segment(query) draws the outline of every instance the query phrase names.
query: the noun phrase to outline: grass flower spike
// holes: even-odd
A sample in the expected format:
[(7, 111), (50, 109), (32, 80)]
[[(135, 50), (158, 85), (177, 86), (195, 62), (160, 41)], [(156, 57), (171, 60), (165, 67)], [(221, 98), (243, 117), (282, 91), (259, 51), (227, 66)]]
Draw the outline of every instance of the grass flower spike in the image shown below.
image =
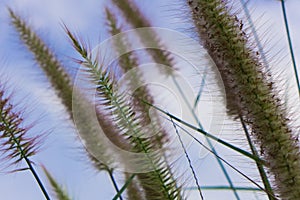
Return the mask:
[(131, 146), (131, 151), (138, 153), (142, 153), (144, 156), (144, 160), (130, 160), (132, 166), (140, 166), (142, 171), (146, 170), (150, 172), (137, 173), (137, 176), (144, 191), (146, 199), (167, 199), (171, 200), (176, 199), (181, 199), (181, 190), (177, 186), (172, 176), (172, 174), (169, 170), (167, 161), (160, 155), (159, 151), (154, 151), (158, 148), (151, 142), (151, 138), (143, 137), (147, 134), (143, 130), (139, 119), (136, 118), (131, 108), (127, 103), (125, 94), (118, 94), (114, 85), (115, 84), (109, 72), (103, 69), (103, 65), (98, 63), (97, 61), (92, 60), (91, 55), (87, 54), (87, 50), (67, 28), (67, 33), (72, 41), (74, 47), (82, 57), (83, 61), (82, 63), (91, 82), (97, 85), (96, 92), (97, 90), (97, 96), (102, 103), (102, 109), (110, 110), (113, 114), (112, 118), (116, 127), (118, 127), (120, 131), (118, 131), (128, 138), (127, 139)]
[(218, 0), (188, 0), (191, 9), (196, 28), (199, 34), (201, 41), (214, 61), (220, 72), (225, 87), (228, 107), (228, 113), (238, 118), (243, 118), (251, 128), (254, 138), (260, 145), (262, 155), (268, 162), (268, 166), (270, 171), (274, 177), (275, 190), (282, 199), (300, 199), (300, 167), (299, 148), (296, 138), (296, 133), (292, 131), (289, 120), (285, 113), (284, 109), (274, 87), (274, 83), (270, 81), (267, 74), (263, 72), (263, 65), (259, 57), (248, 43), (248, 39), (238, 18), (228, 10), (228, 1)]
[(50, 199), (48, 194), (33, 166), (33, 163), (30, 158), (35, 155), (38, 150), (40, 140), (40, 136), (31, 137), (27, 136), (29, 128), (23, 126), (23, 118), (20, 117), (21, 113), (17, 113), (14, 111), (14, 107), (10, 102), (10, 98), (6, 96), (3, 87), (0, 82), (0, 150), (4, 160), (9, 163), (7, 167), (20, 164), (22, 162), (26, 163), (27, 167), (13, 171), (29, 170), (32, 174), (36, 180), (42, 191), (46, 199)]
[[(113, 170), (108, 165), (113, 163), (113, 158), (110, 154), (109, 147), (99, 136), (97, 127), (99, 123), (103, 129), (104, 134), (114, 142), (118, 144), (125, 144), (117, 137), (113, 137), (117, 134), (111, 129), (111, 125), (104, 114), (99, 111), (96, 111), (97, 117), (95, 118), (90, 114), (94, 112), (95, 106), (81, 94), (78, 88), (74, 88), (71, 84), (71, 80), (61, 64), (51, 51), (46, 45), (28, 25), (16, 14), (10, 9), (9, 10), (12, 19), (12, 23), (19, 33), (22, 40), (28, 48), (33, 54), (35, 59), (48, 78), (51, 84), (60, 98), (69, 115), (70, 119), (74, 120), (72, 115), (77, 113), (76, 112), (80, 113), (76, 119), (77, 130), (80, 136), (85, 143), (85, 147), (93, 151), (87, 151), (87, 154), (94, 166), (100, 171), (104, 170), (111, 174)], [(105, 159), (106, 163), (101, 162), (95, 158), (95, 155), (91, 154), (91, 152), (98, 155)], [(113, 182), (115, 182), (113, 176), (111, 176)], [(73, 107), (77, 108), (74, 113)]]
[[(57, 181), (66, 178), (51, 176), (52, 167), (43, 165), (52, 162), (51, 166), (59, 166), (63, 176), (74, 176), (68, 186), (77, 188), (75, 199), (152, 200), (214, 199), (242, 199), (300, 200), (300, 170), (299, 121), (291, 112), (292, 92), (278, 89), (290, 87), (292, 82), (283, 83), (284, 76), (274, 77), (272, 65), (283, 65), (284, 74), (294, 73), (297, 80), (296, 55), (291, 40), (293, 26), (289, 26), (287, 8), (292, 1), (281, 0), (282, 16), (288, 40), (289, 53), (292, 59), (293, 73), (280, 59), (282, 50), (270, 60), (262, 41), (268, 41), (258, 28), (262, 23), (261, 19), (253, 21), (257, 11), (270, 3), (256, 1), (259, 9), (251, 14), (248, 0), (187, 0), (183, 2), (156, 1), (140, 2), (136, 0), (103, 0), (97, 5), (92, 1), (73, 3), (69, 1), (51, 1), (51, 7), (32, 1), (21, 8), (23, 13), (30, 13), (32, 9), (36, 11), (32, 17), (37, 16), (32, 26), (9, 6), (6, 15), (10, 21), (6, 24), (6, 18), (0, 17), (0, 27), (5, 27), (5, 31), (0, 34), (1, 47), (0, 54), (12, 58), (13, 66), (21, 66), (9, 70), (15, 75), (30, 79), (22, 74), (23, 70), (39, 70), (40, 79), (29, 80), (22, 90), (27, 91), (48, 107), (41, 112), (52, 111), (45, 122), (55, 129), (47, 141), (53, 148), (40, 156), (42, 168), (51, 192), (49, 196), (35, 168), (34, 157), (38, 151), (42, 140), (41, 134), (26, 123), (26, 118), (13, 103), (11, 95), (0, 80), (0, 149), (1, 167), (7, 167), (12, 172), (23, 171), (34, 177), (46, 199), (68, 200), (73, 199)], [(9, 38), (2, 34), (10, 33), (10, 24), (30, 54), (23, 61), (18, 49), (11, 45)], [(32, 195), (35, 191), (22, 188), (22, 194), (6, 191), (11, 186), (0, 181), (5, 188), (1, 197), (5, 198), (8, 193), (17, 199), (36, 199), (23, 196), (23, 192)], [(34, 27), (56, 36), (53, 41), (44, 41)], [(55, 93), (54, 98), (42, 94), (45, 86)], [(68, 28), (70, 23), (80, 33), (80, 37)], [(75, 157), (82, 156), (73, 163), (68, 160)], [(75, 137), (69, 138), (69, 132), (75, 133)], [(221, 104), (224, 96), (227, 105)], [(6, 82), (17, 80), (14, 76)], [(107, 39), (98, 41), (96, 36)], [(55, 13), (48, 8), (57, 8)], [(10, 2), (15, 6), (20, 3)], [(37, 88), (31, 86), (39, 83)], [(22, 180), (16, 184), (24, 184)], [(29, 60), (33, 66), (28, 66)]]
[(57, 199), (60, 200), (71, 200), (71, 199), (68, 195), (61, 187), (50, 173), (44, 166), (43, 168), (44, 172), (46, 175), (55, 193)]

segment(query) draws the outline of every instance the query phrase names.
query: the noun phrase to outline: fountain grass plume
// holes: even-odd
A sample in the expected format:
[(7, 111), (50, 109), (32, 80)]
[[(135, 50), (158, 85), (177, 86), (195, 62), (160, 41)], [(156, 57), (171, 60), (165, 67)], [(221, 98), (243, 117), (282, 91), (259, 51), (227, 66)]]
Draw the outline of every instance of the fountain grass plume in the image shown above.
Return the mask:
[[(111, 128), (119, 128), (119, 132), (126, 136), (132, 148), (131, 151), (138, 153), (142, 153), (146, 156), (143, 160), (137, 162), (143, 162), (143, 166), (150, 169), (149, 172), (138, 173), (137, 176), (144, 191), (147, 199), (181, 199), (181, 192), (180, 188), (177, 188), (176, 183), (173, 178), (171, 173), (168, 168), (168, 162), (162, 158), (159, 152), (154, 153), (157, 148), (151, 141), (151, 137), (144, 137), (148, 135), (144, 132), (139, 120), (135, 115), (126, 100), (126, 96), (123, 94), (118, 94), (113, 77), (108, 71), (104, 70), (101, 63), (99, 67), (98, 61), (92, 60), (91, 55), (85, 53), (85, 48), (77, 38), (68, 30), (67, 30), (70, 40), (73, 41), (73, 46), (83, 58), (83, 62), (82, 63), (85, 68), (86, 73), (89, 74), (89, 80), (96, 85), (97, 96), (103, 108), (111, 111), (115, 126)], [(131, 162), (135, 162), (133, 159)]]
[[(84, 143), (84, 148), (90, 160), (96, 169), (100, 171), (104, 170), (111, 174), (112, 170), (111, 164), (115, 163), (115, 157), (112, 158), (109, 144), (104, 142), (102, 138), (99, 138), (98, 127), (100, 123), (103, 133), (115, 143), (122, 144), (124, 147), (124, 141), (120, 142), (120, 137), (115, 137), (116, 133), (111, 127), (110, 121), (106, 119), (106, 115), (102, 112), (96, 109), (96, 118), (92, 115), (95, 111), (95, 105), (90, 102), (87, 98), (85, 98), (79, 89), (71, 85), (71, 80), (69, 76), (65, 71), (64, 68), (52, 52), (47, 46), (24, 20), (10, 9), (9, 10), (13, 25), (19, 33), (21, 39), (33, 54), (34, 58), (45, 73), (51, 84), (60, 98), (69, 115), (70, 119), (72, 119), (81, 138)], [(102, 160), (94, 159), (96, 155), (101, 155)], [(112, 183), (116, 182), (113, 175), (111, 175)], [(74, 120), (74, 112), (78, 114), (75, 122)], [(72, 109), (76, 107), (76, 111)]]
[(236, 118), (242, 117), (249, 127), (251, 127), (253, 137), (259, 143), (262, 155), (268, 163), (269, 170), (274, 177), (274, 189), (282, 199), (300, 199), (300, 166), (299, 147), (297, 143), (295, 131), (289, 126), (290, 120), (285, 114), (284, 108), (280, 100), (274, 87), (275, 83), (270, 80), (269, 75), (263, 71), (263, 64), (260, 60), (260, 58), (248, 43), (248, 39), (236, 15), (230, 13), (228, 1), (218, 0), (188, 0), (190, 6), (195, 26), (202, 43), (214, 61), (220, 72), (226, 90), (228, 113)]
[[(147, 51), (154, 61), (157, 63), (165, 65), (169, 67), (168, 70), (163, 70), (164, 74), (168, 75), (172, 75), (172, 70), (171, 70), (174, 65), (174, 61), (172, 56), (170, 54), (166, 49), (165, 45), (161, 42), (160, 38), (154, 30), (149, 30), (146, 32), (136, 32), (139, 34), (141, 41), (147, 48)], [(119, 8), (127, 22), (132, 25), (132, 27), (136, 29), (146, 27), (152, 27), (151, 23), (150, 22), (143, 14), (136, 4), (131, 0), (113, 0), (112, 2)], [(156, 47), (154, 48), (148, 48), (149, 47)], [(132, 14), (135, 13), (134, 15)]]
[(43, 170), (46, 175), (48, 180), (52, 187), (55, 194), (57, 200), (71, 200), (71, 199), (67, 193), (57, 182), (47, 169), (43, 166)]
[(2, 158), (6, 161), (6, 167), (10, 167), (13, 165), (17, 165), (24, 161), (28, 167), (21, 169), (13, 170), (13, 172), (25, 170), (29, 170), (32, 174), (37, 182), (46, 199), (50, 199), (50, 198), (39, 176), (35, 170), (32, 162), (31, 157), (35, 155), (39, 149), (40, 144), (42, 135), (38, 135), (34, 137), (28, 136), (28, 132), (31, 127), (24, 127), (23, 122), (24, 119), (21, 116), (21, 112), (14, 111), (15, 107), (11, 102), (10, 96), (7, 94), (5, 92), (4, 86), (0, 82), (0, 150)]

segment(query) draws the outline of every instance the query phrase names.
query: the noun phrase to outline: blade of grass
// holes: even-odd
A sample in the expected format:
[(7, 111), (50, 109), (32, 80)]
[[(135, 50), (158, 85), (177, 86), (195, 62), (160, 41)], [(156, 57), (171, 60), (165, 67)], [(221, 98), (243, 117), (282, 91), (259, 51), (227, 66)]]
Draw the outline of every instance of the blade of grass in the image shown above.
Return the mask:
[(113, 200), (117, 200), (126, 189), (129, 185), (136, 175), (134, 174), (132, 174), (127, 180), (120, 190), (119, 191), (112, 199)]
[[(181, 126), (175, 123), (177, 127), (178, 127), (191, 137), (195, 140), (203, 147), (208, 151), (218, 157), (219, 160), (223, 162), (239, 174), (245, 178), (253, 184), (259, 189), (269, 194), (268, 191), (263, 188), (257, 183), (252, 179), (241, 171), (235, 167), (227, 161), (218, 155), (214, 154), (214, 152), (208, 147), (204, 145), (201, 141), (194, 137), (191, 133)], [(277, 199), (274, 195), (273, 198), (277, 200)], [(270, 195), (272, 195), (271, 193)]]
[(203, 76), (201, 82), (200, 87), (198, 92), (194, 103), (193, 110), (195, 110), (198, 104), (202, 94), (205, 84), (206, 76), (207, 76), (207, 72), (208, 68), (206, 66), (205, 69), (203, 73)]
[(269, 65), (267, 60), (266, 55), (263, 48), (260, 40), (255, 27), (250, 13), (247, 4), (250, 2), (247, 0), (248, 1), (242, 0), (240, 0), (241, 3), (246, 17), (250, 26), (252, 34), (253, 34), (254, 38), (258, 48), (258, 50), (261, 56), (262, 60), (263, 63), (267, 70), (269, 69)]
[(266, 162), (257, 157), (250, 153), (231, 144), (201, 129), (196, 127), (189, 123), (169, 113), (154, 105), (147, 103), (149, 102), (143, 101), (145, 103), (151, 106), (169, 117), (170, 117), (176, 121), (198, 132), (202, 134), (207, 137), (208, 137), (217, 142), (237, 152), (238, 152), (247, 157), (258, 162), (260, 162), (265, 165), (266, 165)]
[[(274, 198), (273, 198), (275, 195), (272, 188), (266, 173), (264, 168), (262, 164), (260, 162), (256, 162), (257, 167), (263, 183), (265, 188), (268, 192), (267, 194), (270, 200), (274, 200)], [(253, 143), (247, 128), (246, 124), (245, 124), (243, 119), (240, 115), (240, 120), (243, 128), (246, 135), (247, 140), (253, 155), (259, 157), (259, 155)]]
[[(194, 110), (191, 106), (183, 92), (180, 86), (176, 80), (176, 78), (172, 77), (173, 82), (175, 83), (176, 87), (179, 91), (185, 102), (197, 123), (198, 127), (204, 130), (204, 128), (201, 123)], [(240, 198), (237, 192), (234, 188), (234, 185), (232, 180), (229, 174), (223, 164), (218, 158), (218, 156), (215, 157), (227, 181), (230, 186), (231, 187), (235, 197), (238, 200), (240, 200)], [(214, 155), (218, 155), (218, 154), (212, 143), (208, 137), (206, 137), (206, 140), (209, 145), (209, 146), (214, 153)], [(200, 100), (200, 95), (199, 98)]]
[[(201, 189), (204, 190), (230, 190), (233, 188), (226, 186), (201, 186)], [(236, 187), (234, 188), (238, 191), (264, 191), (259, 188), (251, 187)], [(197, 187), (186, 187), (188, 188), (183, 188), (186, 190), (197, 190)]]
[(194, 179), (197, 186), (197, 188), (199, 192), (200, 198), (203, 199), (204, 199), (203, 195), (201, 191), (200, 185), (195, 171), (193, 167), (192, 162), (184, 145), (180, 135), (176, 126), (173, 120), (172, 119), (171, 117), (170, 120), (172, 123), (174, 127), (175, 131), (180, 143), (182, 148), (184, 151), (185, 156), (189, 164), (189, 168), (191, 169), (193, 176)]
[(120, 194), (119, 197), (120, 200), (123, 200), (122, 196), (119, 189), (116, 181), (114, 176), (113, 175), (113, 170), (111, 169), (109, 169), (107, 170), (110, 178), (112, 182), (116, 192), (118, 193), (116, 194)]
[(288, 41), (289, 48), (292, 61), (292, 63), (296, 80), (298, 89), (299, 97), (300, 99), (300, 82), (297, 69), (295, 56), (294, 53), (292, 42), (289, 26), (287, 17), (287, 13), (285, 5), (285, 1), (284, 0), (280, 0), (281, 2), (282, 13), (283, 15), (285, 27)]

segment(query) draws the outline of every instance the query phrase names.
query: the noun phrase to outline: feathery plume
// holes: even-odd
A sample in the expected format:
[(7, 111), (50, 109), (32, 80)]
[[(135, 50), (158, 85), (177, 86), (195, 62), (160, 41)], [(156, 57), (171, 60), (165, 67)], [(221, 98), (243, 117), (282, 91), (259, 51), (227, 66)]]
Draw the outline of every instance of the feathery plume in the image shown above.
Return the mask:
[(89, 76), (90, 81), (97, 85), (96, 92), (97, 90), (97, 96), (104, 109), (111, 110), (112, 112), (115, 127), (118, 127), (121, 133), (126, 136), (132, 148), (131, 151), (138, 153), (143, 153), (144, 157), (142, 164), (136, 162), (142, 162), (139, 160), (131, 160), (130, 162), (140, 166), (145, 170), (150, 171), (146, 173), (138, 173), (137, 176), (139, 177), (140, 183), (145, 193), (146, 199), (181, 199), (180, 193), (180, 189), (176, 187), (176, 183), (172, 178), (170, 173), (167, 169), (167, 164), (165, 160), (161, 159), (161, 156), (159, 152), (154, 153), (157, 148), (154, 147), (149, 138), (145, 137), (145, 134), (139, 120), (135, 116), (130, 105), (128, 105), (124, 94), (118, 94), (114, 86), (114, 82), (108, 72), (102, 68), (102, 65), (99, 66), (98, 62), (92, 60), (91, 55), (85, 54), (85, 47), (81, 45), (81, 44), (71, 32), (67, 30), (68, 35), (73, 43), (74, 47), (83, 58), (85, 60), (82, 62), (86, 72)]
[(277, 95), (272, 82), (268, 77), (269, 75), (263, 72), (263, 65), (256, 53), (247, 42), (248, 38), (245, 34), (238, 18), (228, 10), (227, 1), (219, 0), (189, 0), (188, 3), (190, 5), (196, 28), (203, 44), (214, 61), (220, 72), (225, 88), (227, 99), (228, 113), (237, 118), (242, 117), (252, 130), (252, 134), (259, 144), (264, 157), (268, 163), (269, 169), (274, 177), (275, 190), (282, 199), (300, 199), (300, 166), (299, 149), (295, 134), (289, 125), (290, 121), (286, 115), (280, 100)]
[(71, 200), (71, 199), (66, 192), (57, 182), (47, 169), (44, 167), (43, 166), (43, 170), (47, 177), (49, 182), (51, 185), (55, 194), (55, 195), (58, 200)]
[(29, 170), (32, 174), (37, 182), (44, 195), (46, 199), (50, 199), (48, 194), (40, 179), (33, 166), (33, 163), (30, 158), (35, 155), (38, 150), (39, 146), (39, 142), (41, 142), (41, 135), (33, 137), (26, 136), (30, 127), (23, 127), (23, 118), (21, 117), (21, 113), (17, 113), (14, 111), (14, 107), (10, 102), (10, 98), (6, 96), (3, 87), (0, 82), (0, 150), (2, 153), (3, 158), (8, 164), (10, 166), (19, 164), (23, 161), (26, 163), (27, 167), (23, 169), (14, 170), (14, 171)]

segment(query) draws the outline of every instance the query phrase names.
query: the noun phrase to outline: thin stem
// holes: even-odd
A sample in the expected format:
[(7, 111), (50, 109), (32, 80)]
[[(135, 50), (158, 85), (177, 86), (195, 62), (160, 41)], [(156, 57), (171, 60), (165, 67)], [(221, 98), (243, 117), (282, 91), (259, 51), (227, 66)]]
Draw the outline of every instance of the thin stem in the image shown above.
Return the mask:
[[(263, 64), (265, 65), (267, 71), (269, 69), (269, 65), (266, 58), (265, 53), (263, 49), (255, 27), (250, 14), (247, 6), (248, 2), (249, 1), (245, 2), (245, 0), (240, 0), (241, 4), (242, 3), (245, 14), (251, 28), (252, 33), (256, 42), (258, 49), (259, 52), (261, 56)], [(258, 162), (256, 162), (257, 167), (261, 177), (266, 190), (269, 192), (268, 195), (269, 199), (273, 199), (274, 194), (268, 178), (262, 164)], [(253, 155), (259, 157), (259, 155), (255, 147), (252, 142), (252, 140), (250, 137), (250, 135), (242, 117), (240, 115), (240, 120), (246, 136), (251, 150)]]
[(191, 170), (197, 186), (197, 188), (199, 192), (200, 196), (202, 200), (204, 199), (203, 194), (202, 194), (200, 185), (195, 171), (193, 167), (191, 159), (189, 157), (188, 152), (187, 152), (182, 140), (181, 136), (180, 135), (176, 126), (176, 125), (172, 119), (171, 117), (170, 120), (171, 121), (173, 125), (178, 138), (182, 148), (183, 148), (186, 158), (189, 164), (189, 166)]
[[(183, 130), (186, 133), (194, 139), (203, 147), (208, 151), (213, 154), (217, 157), (218, 157), (219, 160), (223, 162), (235, 171), (241, 175), (256, 186), (261, 190), (266, 192), (267, 194), (268, 192), (252, 179), (245, 174), (241, 171), (235, 167), (227, 161), (218, 155), (217, 155), (208, 147), (204, 145), (201, 141), (196, 138), (188, 131), (184, 128), (177, 124), (176, 125), (176, 126)], [(276, 199), (275, 195), (274, 198)]]
[(132, 174), (125, 183), (124, 185), (120, 190), (113, 198), (112, 200), (117, 200), (117, 197), (118, 199), (121, 195), (129, 185), (132, 181), (135, 176), (135, 174)]
[[(10, 134), (12, 138), (12, 139), (16, 145), (16, 147), (20, 153), (20, 157), (23, 158), (28, 166), (29, 169), (33, 175), (41, 190), (47, 200), (50, 200), (50, 198), (44, 186), (35, 170), (32, 165), (30, 160), (28, 158), (21, 145), (19, 140), (15, 137), (14, 133), (11, 132)], [(7, 121), (3, 120), (4, 123), (7, 123), (5, 122)]]
[[(204, 190), (231, 190), (231, 187), (225, 186), (201, 186), (201, 189)], [(264, 191), (259, 188), (249, 187), (235, 187), (236, 190), (241, 191)], [(188, 188), (183, 188), (186, 190), (197, 190), (197, 187), (186, 187)]]
[[(21, 145), (19, 140), (17, 139), (16, 138), (13, 133), (10, 133), (11, 136), (14, 142), (17, 146), (16, 148), (17, 148), (21, 155), (20, 156), (22, 159), (23, 157), (25, 161), (28, 166), (29, 169), (33, 175), (41, 190), (47, 200), (50, 200), (50, 198), (44, 186), (35, 170), (32, 165), (31, 162), (26, 155)], [(3, 120), (4, 122), (5, 124), (5, 120)]]
[(47, 200), (50, 200), (50, 198), (44, 186), (35, 170), (32, 165), (30, 161), (27, 157), (24, 157), (24, 159), (26, 162), (29, 168), (29, 169), (33, 175), (38, 184), (44, 195)]
[[(17, 161), (14, 162), (16, 163), (23, 160), (23, 158), (28, 166), (29, 167), (25, 169), (29, 169), (33, 175), (41, 190), (47, 200), (51, 200), (47, 192), (38, 175), (32, 165), (31, 162), (28, 157), (34, 154), (34, 150), (30, 152), (30, 149), (34, 149), (35, 142), (33, 141), (36, 139), (29, 140), (27, 139), (27, 143), (20, 143), (26, 139), (23, 137), (26, 132), (26, 128), (21, 128), (19, 127), (20, 123), (23, 119), (11, 111), (11, 107), (5, 108), (5, 104), (7, 103), (8, 99), (5, 100), (1, 99), (3, 94), (3, 93), (0, 89), (0, 132), (4, 131), (3, 135), (0, 136), (1, 138), (4, 137), (8, 137), (8, 140), (7, 145), (9, 145), (8, 149), (16, 149), (14, 153), (11, 154), (12, 158), (16, 157), (17, 156), (19, 157)], [(24, 146), (21, 145), (23, 144)]]
[(287, 15), (285, 5), (285, 1), (283, 0), (281, 0), (281, 4), (282, 10), (285, 26), (286, 31), (287, 35), (288, 42), (291, 56), (293, 67), (297, 84), (299, 97), (300, 97), (300, 82), (297, 69), (295, 57), (293, 49), (291, 37), (288, 22)]
[(207, 73), (208, 68), (206, 67), (204, 71), (203, 76), (201, 82), (200, 88), (198, 92), (197, 96), (194, 103), (193, 110), (195, 110), (198, 104), (203, 91), (206, 79)]
[(244, 11), (249, 24), (251, 28), (251, 31), (256, 42), (258, 50), (261, 56), (263, 64), (265, 65), (267, 71), (269, 69), (269, 65), (264, 51), (258, 35), (255, 27), (253, 22), (248, 8), (247, 5), (249, 1), (247, 0), (245, 3), (245, 0), (240, 0), (241, 4), (242, 4), (243, 8)]
[(201, 129), (196, 127), (189, 123), (167, 112), (154, 105), (148, 103), (148, 102), (141, 100), (145, 103), (151, 106), (161, 112), (170, 117), (176, 121), (198, 132), (202, 134), (207, 137), (208, 137), (221, 144), (235, 151), (240, 153), (245, 156), (258, 162), (260, 162), (265, 165), (266, 165), (266, 162), (257, 157), (250, 153), (231, 144)]
[(116, 181), (113, 175), (113, 170), (111, 169), (107, 169), (107, 171), (112, 182), (115, 189), (117, 193), (118, 195), (119, 193), (119, 199), (122, 200), (124, 199), (122, 197)]
[[(195, 119), (200, 129), (204, 130), (204, 128), (201, 123), (193, 109), (186, 98), (186, 97), (183, 92), (180, 86), (174, 77), (172, 77), (172, 79), (175, 84), (177, 88), (180, 92), (182, 96), (183, 97), (185, 102), (192, 114), (194, 119)], [(219, 160), (217, 156), (216, 157), (216, 159), (227, 181), (232, 189), (233, 192), (237, 200), (240, 200), (240, 198), (237, 192), (234, 188), (235, 188), (232, 181), (230, 176), (222, 162)], [(208, 137), (206, 137), (206, 140), (209, 145), (210, 149), (214, 152), (215, 155), (218, 155), (218, 154), (212, 143)], [(200, 96), (199, 97), (200, 99)]]
[[(257, 167), (264, 185), (266, 190), (268, 193), (267, 194), (270, 200), (274, 200), (273, 196), (274, 197), (275, 196), (266, 173), (262, 164), (258, 162), (256, 162)], [(242, 117), (240, 115), (240, 120), (246, 136), (247, 138), (248, 143), (252, 152), (252, 154), (258, 157), (259, 157), (258, 153), (255, 147), (252, 142), (252, 140), (249, 133), (246, 125)]]

